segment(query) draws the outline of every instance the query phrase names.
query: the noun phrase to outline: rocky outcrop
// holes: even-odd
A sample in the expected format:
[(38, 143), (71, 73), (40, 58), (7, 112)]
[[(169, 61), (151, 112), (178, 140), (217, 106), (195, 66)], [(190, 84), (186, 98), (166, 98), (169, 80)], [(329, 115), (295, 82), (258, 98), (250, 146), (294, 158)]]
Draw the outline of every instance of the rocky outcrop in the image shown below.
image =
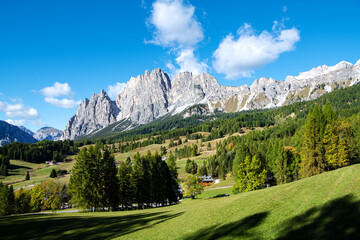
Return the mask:
[(63, 133), (63, 131), (50, 127), (44, 127), (40, 129), (33, 134), (33, 137), (39, 141), (46, 140), (48, 140), (55, 141), (60, 139)]
[(67, 125), (63, 135), (60, 139), (73, 139), (77, 137), (105, 127), (115, 122), (119, 113), (119, 110), (116, 105), (115, 102), (110, 99), (104, 90), (101, 90), (100, 94), (94, 94), (90, 99), (86, 99), (80, 104), (76, 113), (69, 121)]
[(144, 75), (141, 75), (136, 78), (131, 78), (122, 92), (118, 96), (116, 100), (116, 106), (118, 107), (119, 113), (116, 120), (128, 119), (135, 123), (141, 124), (151, 122), (156, 118), (165, 114), (168, 113), (169, 102), (168, 101), (169, 96), (168, 95), (171, 88), (171, 83), (169, 77), (160, 69), (156, 69), (151, 72), (146, 71)]
[(22, 130), (18, 127), (8, 123), (0, 120), (0, 146), (14, 142), (30, 143), (34, 143), (38, 141), (34, 138), (28, 133)]
[[(354, 65), (347, 62), (341, 62), (331, 67), (324, 65), (299, 74), (299, 76), (289, 76), (283, 81), (278, 81), (271, 78), (262, 78), (255, 80), (251, 86), (229, 87), (219, 85), (214, 77), (206, 73), (195, 75), (189, 72), (181, 72), (170, 81), (169, 76), (160, 69), (156, 69), (151, 72), (147, 71), (143, 74), (129, 80), (126, 86), (118, 96), (115, 102), (110, 100), (106, 93), (102, 90), (100, 94), (94, 94), (90, 100), (86, 99), (80, 105), (76, 114), (70, 120), (63, 135), (63, 139), (73, 139), (79, 136), (90, 133), (105, 127), (117, 121), (127, 120), (136, 125), (150, 122), (159, 117), (181, 113), (186, 117), (196, 114), (207, 114), (215, 111), (234, 112), (245, 110), (277, 107), (289, 104), (294, 102), (314, 99), (328, 92), (356, 84), (360, 81), (360, 60)], [(203, 108), (196, 108), (183, 112), (185, 110), (194, 105), (207, 106)]]

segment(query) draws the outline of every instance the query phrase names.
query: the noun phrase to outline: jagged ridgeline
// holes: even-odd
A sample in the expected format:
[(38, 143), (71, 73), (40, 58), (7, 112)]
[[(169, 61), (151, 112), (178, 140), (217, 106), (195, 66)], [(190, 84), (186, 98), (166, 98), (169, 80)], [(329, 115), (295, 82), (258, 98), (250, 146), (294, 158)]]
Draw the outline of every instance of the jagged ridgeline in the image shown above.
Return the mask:
[(62, 139), (74, 139), (84, 135), (95, 136), (97, 132), (111, 124), (112, 130), (105, 133), (130, 130), (140, 125), (146, 124), (158, 119), (165, 119), (180, 114), (183, 118), (195, 115), (208, 115), (218, 112), (231, 113), (249, 110), (274, 108), (287, 105), (296, 102), (312, 100), (329, 92), (357, 84), (360, 80), (360, 60), (354, 65), (347, 62), (341, 62), (332, 67), (320, 66), (297, 76), (289, 76), (283, 81), (277, 81), (273, 79), (261, 78), (257, 80), (250, 86), (245, 85), (238, 87), (221, 86), (214, 77), (206, 73), (197, 75), (187, 72), (178, 73), (172, 80), (160, 69), (156, 69), (151, 72), (147, 71), (143, 74), (129, 80), (123, 90), (117, 97), (115, 101), (111, 100), (103, 89), (99, 94), (94, 94), (90, 99), (85, 99), (80, 105), (75, 115), (69, 120)]
[[(136, 127), (135, 129), (116, 133), (114, 129), (118, 123), (113, 124), (105, 128), (91, 136), (84, 136), (77, 139), (80, 141), (86, 140), (94, 141), (101, 138), (110, 141), (125, 141), (138, 139), (150, 136), (161, 135), (165, 139), (172, 138), (198, 132), (210, 132), (209, 139), (214, 139), (229, 133), (239, 132), (244, 127), (261, 127), (270, 126), (287, 119), (293, 118), (296, 122), (291, 129), (287, 129), (290, 135), (295, 132), (296, 126), (300, 126), (305, 119), (312, 105), (318, 104), (322, 106), (329, 102), (334, 109), (340, 116), (347, 117), (360, 112), (360, 84), (355, 85), (344, 89), (339, 89), (324, 95), (314, 100), (302, 102), (298, 102), (285, 106), (273, 109), (251, 110), (235, 113), (225, 114), (227, 113), (216, 113), (209, 115), (195, 115), (185, 118), (181, 114), (165, 118), (161, 118), (151, 123)], [(190, 109), (204, 106), (195, 106)], [(188, 112), (190, 110), (185, 110), (184, 113)]]

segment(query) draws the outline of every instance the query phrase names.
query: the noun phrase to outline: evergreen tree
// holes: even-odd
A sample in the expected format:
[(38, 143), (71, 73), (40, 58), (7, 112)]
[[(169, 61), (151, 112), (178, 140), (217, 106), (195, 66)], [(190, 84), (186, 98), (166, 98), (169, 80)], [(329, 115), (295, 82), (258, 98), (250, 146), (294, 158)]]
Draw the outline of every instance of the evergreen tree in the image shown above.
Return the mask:
[(275, 175), (277, 183), (280, 184), (287, 183), (292, 181), (297, 178), (297, 170), (298, 172), (297, 165), (298, 164), (296, 152), (295, 148), (282, 146), (278, 149), (278, 152), (276, 160), (276, 167), (275, 169), (276, 173)]
[(8, 175), (8, 166), (5, 164), (1, 164), (0, 169), (0, 175), (4, 176), (4, 177)]
[(25, 180), (27, 180), (25, 181), (30, 180), (30, 176), (29, 171), (26, 171), (26, 172)]
[(131, 187), (132, 177), (132, 170), (130, 162), (129, 163), (125, 162), (121, 162), (119, 169), (119, 200), (121, 204), (124, 208), (131, 208), (132, 206), (133, 194), (132, 185)]
[(69, 190), (72, 194), (74, 202), (84, 209), (93, 209), (98, 210), (107, 208), (116, 209), (118, 205), (119, 187), (117, 177), (116, 178), (117, 170), (115, 164), (114, 159), (106, 149), (103, 155), (100, 150), (100, 145), (96, 144), (95, 147), (91, 146), (88, 151), (86, 148), (81, 149), (76, 162), (73, 168), (71, 177), (70, 178)]
[(14, 205), (15, 201), (14, 197), (13, 188), (12, 186), (8, 187), (10, 186), (4, 185), (1, 181), (0, 183), (0, 216), (10, 215), (10, 214), (14, 213)]
[(57, 176), (56, 170), (54, 169), (53, 168), (50, 174), (50, 178), (56, 178)]

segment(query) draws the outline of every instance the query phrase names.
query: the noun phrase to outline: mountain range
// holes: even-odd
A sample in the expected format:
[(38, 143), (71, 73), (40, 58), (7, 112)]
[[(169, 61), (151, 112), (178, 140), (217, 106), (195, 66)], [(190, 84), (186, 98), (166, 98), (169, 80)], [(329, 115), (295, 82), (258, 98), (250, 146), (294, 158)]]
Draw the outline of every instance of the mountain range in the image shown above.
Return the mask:
[(28, 132), (28, 131), (32, 132), (30, 130), (26, 131), (23, 130), (18, 127), (8, 123), (0, 120), (0, 146), (14, 142), (34, 143), (38, 141)]
[(0, 120), (0, 146), (14, 142), (30, 143), (34, 143), (38, 141), (47, 140), (55, 141), (60, 139), (63, 134), (63, 131), (50, 127), (44, 127), (35, 132), (35, 133), (28, 129), (22, 126), (16, 126)]
[[(112, 101), (104, 90), (88, 99), (86, 98), (79, 106), (76, 113), (68, 122), (61, 139), (74, 139), (80, 136), (93, 134), (111, 124), (124, 125), (122, 130), (127, 130), (139, 125), (151, 122), (156, 119), (181, 113), (185, 117), (195, 114), (210, 114), (216, 111), (229, 113), (247, 110), (280, 107), (294, 102), (311, 100), (332, 91), (359, 83), (360, 79), (360, 60), (354, 65), (344, 61), (330, 67), (323, 65), (302, 73), (297, 76), (289, 76), (283, 81), (278, 81), (271, 78), (261, 78), (254, 81), (250, 86), (244, 85), (237, 87), (221, 86), (214, 77), (206, 73), (195, 75), (190, 72), (180, 72), (171, 81), (168, 75), (159, 68), (150, 73), (147, 69), (144, 74), (130, 79), (123, 90), (118, 95), (115, 101)], [(205, 106), (201, 111), (183, 111), (197, 104), (201, 104)]]

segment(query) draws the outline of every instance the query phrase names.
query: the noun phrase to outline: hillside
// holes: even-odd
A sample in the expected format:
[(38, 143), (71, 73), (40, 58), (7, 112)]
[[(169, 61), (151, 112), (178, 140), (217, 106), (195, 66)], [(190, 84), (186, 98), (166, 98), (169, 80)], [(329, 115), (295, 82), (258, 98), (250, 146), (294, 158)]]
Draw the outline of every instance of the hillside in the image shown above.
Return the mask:
[(2, 239), (20, 239), (23, 235), (28, 239), (77, 239), (81, 238), (92, 239), (240, 239), (360, 239), (359, 219), (360, 211), (360, 164), (351, 166), (291, 183), (256, 191), (235, 195), (225, 198), (209, 198), (221, 193), (229, 193), (231, 189), (223, 189), (204, 192), (198, 199), (194, 200), (187, 199), (177, 205), (166, 207), (136, 211), (96, 213), (60, 213), (56, 214), (13, 216), (1, 218)]
[(28, 133), (24, 131), (18, 127), (10, 124), (4, 121), (0, 121), (0, 146), (10, 143), (15, 142), (30, 143), (34, 143), (38, 141)]

